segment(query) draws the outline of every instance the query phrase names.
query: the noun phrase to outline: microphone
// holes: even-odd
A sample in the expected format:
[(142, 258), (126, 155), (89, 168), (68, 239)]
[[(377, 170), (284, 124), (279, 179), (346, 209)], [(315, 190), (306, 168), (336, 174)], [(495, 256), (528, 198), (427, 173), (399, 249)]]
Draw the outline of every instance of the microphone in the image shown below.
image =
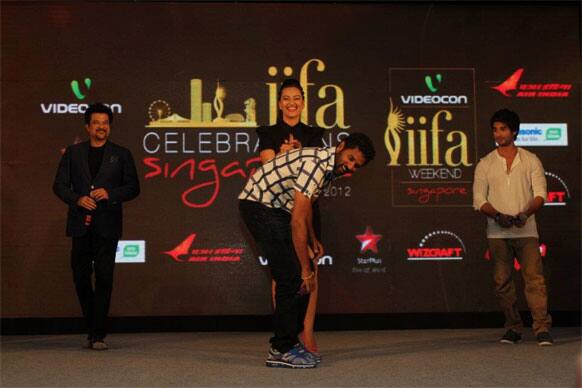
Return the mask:
[[(92, 219), (92, 211), (88, 210), (88, 212), (85, 216), (84, 220), (84, 224), (87, 228), (88, 227), (91, 225)], [(90, 186), (90, 190), (92, 190), (94, 189), (94, 185), (93, 184)]]

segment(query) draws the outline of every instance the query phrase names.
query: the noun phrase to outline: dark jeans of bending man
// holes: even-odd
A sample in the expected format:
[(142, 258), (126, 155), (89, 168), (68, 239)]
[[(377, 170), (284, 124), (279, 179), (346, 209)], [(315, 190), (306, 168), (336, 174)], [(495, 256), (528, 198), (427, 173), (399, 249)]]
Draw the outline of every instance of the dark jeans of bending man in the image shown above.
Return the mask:
[(245, 200), (241, 200), (238, 205), (242, 218), (259, 248), (268, 260), (272, 278), (276, 281), (276, 305), (273, 319), (274, 329), (274, 335), (270, 340), (272, 347), (282, 353), (289, 351), (293, 346), (299, 342), (298, 335), (303, 329), (303, 322), (307, 307), (309, 294), (303, 294), (299, 293), (302, 282), (300, 265), (296, 255), (292, 239), (291, 226), (291, 215), (282, 209), (273, 209), (256, 202)]

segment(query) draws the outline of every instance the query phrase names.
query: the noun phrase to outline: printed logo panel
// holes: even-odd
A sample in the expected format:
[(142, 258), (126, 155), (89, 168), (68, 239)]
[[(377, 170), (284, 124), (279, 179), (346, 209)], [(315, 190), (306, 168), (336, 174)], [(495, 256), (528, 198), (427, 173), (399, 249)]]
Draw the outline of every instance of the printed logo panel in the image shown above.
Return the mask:
[(532, 124), (526, 123), (521, 123), (519, 133), (514, 145), (525, 147), (534, 146), (568, 146), (568, 140), (567, 123), (556, 123), (552, 124), (544, 123), (536, 123)]
[(146, 249), (144, 240), (120, 240), (117, 247), (116, 254), (115, 263), (145, 263), (146, 259)]
[(387, 124), (384, 136), (385, 147), (389, 157), (388, 170), (392, 196), (392, 205), (396, 207), (469, 207), (475, 156), (475, 132), (474, 69), (451, 69), (395, 68), (389, 70), (389, 94)]

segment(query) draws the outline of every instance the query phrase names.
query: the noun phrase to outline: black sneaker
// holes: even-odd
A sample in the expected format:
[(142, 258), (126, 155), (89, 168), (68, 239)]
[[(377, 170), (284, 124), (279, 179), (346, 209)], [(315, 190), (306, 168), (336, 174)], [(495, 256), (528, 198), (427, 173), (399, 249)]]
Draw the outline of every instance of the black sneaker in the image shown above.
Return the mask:
[(500, 343), (509, 344), (514, 344), (518, 343), (521, 339), (522, 338), (520, 334), (510, 329), (503, 335), (503, 336), (499, 341)]
[(553, 340), (549, 332), (544, 331), (537, 334), (536, 339), (537, 337), (538, 345), (541, 346), (552, 346), (553, 344)]

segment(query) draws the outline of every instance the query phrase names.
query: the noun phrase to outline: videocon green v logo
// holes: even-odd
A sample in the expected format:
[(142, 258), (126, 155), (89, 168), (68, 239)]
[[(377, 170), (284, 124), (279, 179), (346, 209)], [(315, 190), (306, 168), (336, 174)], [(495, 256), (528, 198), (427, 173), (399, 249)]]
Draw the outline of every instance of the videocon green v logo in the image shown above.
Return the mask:
[[(78, 81), (77, 80), (73, 80), (70, 84), (73, 92), (77, 98), (77, 99), (82, 100), (86, 97), (86, 94), (83, 94), (81, 91), (80, 85)], [(84, 80), (84, 84), (86, 87), (87, 91), (90, 89), (92, 82), (90, 78), (85, 78)]]
[[(432, 77), (430, 75), (426, 75), (425, 78), (425, 83), (427, 87), (431, 92), (435, 93), (438, 89), (438, 87), (435, 87)], [(435, 76), (436, 82), (437, 80), (439, 85), (442, 81), (442, 75), (440, 74), (436, 74)]]
[(557, 127), (552, 127), (554, 128), (548, 128), (546, 131), (546, 140), (551, 140), (553, 141), (560, 140), (562, 136), (561, 133), (561, 128)]
[(124, 247), (123, 254), (124, 257), (134, 257), (138, 256), (139, 252), (139, 245), (135, 244), (131, 244), (133, 245), (127, 245)]

